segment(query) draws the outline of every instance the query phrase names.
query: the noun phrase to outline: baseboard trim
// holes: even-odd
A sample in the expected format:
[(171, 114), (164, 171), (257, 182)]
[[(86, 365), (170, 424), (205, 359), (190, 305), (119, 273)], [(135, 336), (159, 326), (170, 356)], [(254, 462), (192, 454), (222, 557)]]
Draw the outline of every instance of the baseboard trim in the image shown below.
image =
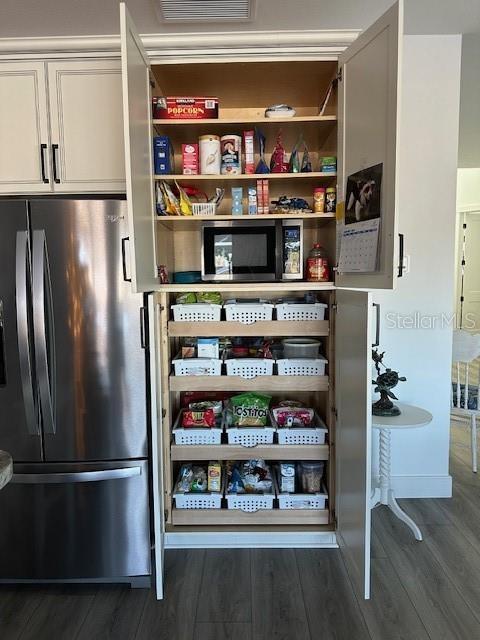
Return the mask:
[(270, 532), (191, 532), (187, 533), (177, 532), (167, 532), (164, 536), (165, 549), (200, 548), (338, 548), (335, 532)]
[(408, 475), (393, 475), (391, 478), (391, 485), (397, 498), (448, 498), (452, 497), (452, 477), (449, 475), (436, 476)]

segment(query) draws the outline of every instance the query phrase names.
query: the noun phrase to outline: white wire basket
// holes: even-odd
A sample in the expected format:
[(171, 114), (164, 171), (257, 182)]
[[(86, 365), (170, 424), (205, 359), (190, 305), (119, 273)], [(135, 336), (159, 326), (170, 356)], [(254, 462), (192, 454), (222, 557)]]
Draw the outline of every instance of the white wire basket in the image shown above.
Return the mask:
[(328, 497), (327, 493), (304, 494), (302, 493), (278, 493), (279, 509), (299, 509), (303, 510), (308, 509), (325, 509)]
[(225, 312), (227, 321), (235, 321), (244, 324), (252, 324), (258, 321), (267, 321), (272, 320), (273, 314), (273, 310), (275, 305), (267, 303), (231, 303), (224, 305)]
[(277, 432), (278, 444), (289, 445), (317, 445), (324, 444), (328, 431), (325, 424), (315, 411), (311, 426), (305, 427), (280, 427), (276, 421), (272, 413), (272, 423), (275, 427)]
[(193, 322), (216, 321), (220, 321), (222, 305), (205, 303), (195, 303), (193, 304), (184, 304), (172, 305), (173, 317), (175, 321), (188, 321)]
[(328, 361), (324, 358), (302, 358), (298, 359), (277, 359), (277, 371), (279, 376), (308, 376), (325, 375), (325, 368)]
[(246, 512), (252, 513), (260, 510), (273, 509), (273, 503), (275, 495), (274, 493), (268, 494), (269, 493), (255, 494), (250, 493), (248, 494), (231, 494), (227, 493), (225, 497), (226, 497), (228, 509), (237, 509)]
[(205, 492), (201, 493), (191, 492), (175, 492), (173, 496), (175, 500), (176, 507), (179, 509), (221, 509), (222, 492)]
[(328, 305), (323, 303), (278, 303), (276, 306), (276, 314), (277, 320), (299, 321), (316, 320), (323, 320), (325, 317), (325, 311)]
[(181, 420), (184, 410), (182, 409), (178, 415), (173, 428), (173, 432), (175, 444), (180, 445), (204, 445), (208, 444), (217, 445), (221, 444), (221, 437), (223, 430), (221, 425), (209, 428), (210, 427), (181, 427)]
[(192, 358), (178, 359), (179, 358), (172, 360), (176, 377), (177, 376), (221, 376), (221, 370), (222, 360), (220, 359), (206, 358)]
[(217, 204), (208, 202), (210, 203), (192, 203), (192, 212), (194, 216), (213, 216), (216, 214), (216, 210)]
[(224, 411), (224, 425), (227, 436), (228, 443), (240, 445), (246, 448), (253, 448), (260, 444), (272, 444), (274, 439), (274, 434), (276, 429), (272, 424), (272, 419), (269, 412), (268, 424), (265, 426), (235, 426), (231, 424), (231, 413), (228, 411)]
[(222, 467), (222, 476), (221, 489), (220, 491), (194, 492), (183, 492), (178, 489), (178, 479), (173, 495), (175, 500), (175, 504), (178, 509), (220, 509), (223, 495), (225, 488), (225, 475)]
[(246, 379), (252, 379), (258, 376), (268, 376), (273, 375), (273, 371), (274, 359), (253, 358), (230, 358), (225, 360), (227, 376), (239, 376)]

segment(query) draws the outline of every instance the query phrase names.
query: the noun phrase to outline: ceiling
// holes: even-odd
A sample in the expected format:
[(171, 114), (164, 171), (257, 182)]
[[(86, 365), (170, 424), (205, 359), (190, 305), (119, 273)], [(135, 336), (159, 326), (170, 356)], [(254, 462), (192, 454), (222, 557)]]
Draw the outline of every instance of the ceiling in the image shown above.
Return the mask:
[[(179, 25), (175, 24), (164, 25), (160, 22), (154, 0), (127, 0), (127, 4), (140, 33), (147, 34), (166, 32), (171, 33), (254, 30), (359, 29), (366, 27), (392, 4), (392, 0), (257, 0), (256, 19), (250, 23), (220, 23)], [(119, 33), (118, 0), (0, 0), (0, 37), (36, 37), (59, 36), (103, 35)], [(480, 0), (405, 0), (405, 32), (413, 34), (480, 33)]]

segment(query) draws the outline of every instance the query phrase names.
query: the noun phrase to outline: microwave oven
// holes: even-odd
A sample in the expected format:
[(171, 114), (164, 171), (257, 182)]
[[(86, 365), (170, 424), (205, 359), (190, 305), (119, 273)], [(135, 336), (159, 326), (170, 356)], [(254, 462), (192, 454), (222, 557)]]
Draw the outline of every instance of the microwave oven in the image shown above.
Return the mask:
[(303, 224), (301, 220), (242, 220), (235, 221), (213, 221), (205, 222), (202, 227), (202, 250), (201, 260), (203, 281), (268, 281), (299, 280), (303, 279)]

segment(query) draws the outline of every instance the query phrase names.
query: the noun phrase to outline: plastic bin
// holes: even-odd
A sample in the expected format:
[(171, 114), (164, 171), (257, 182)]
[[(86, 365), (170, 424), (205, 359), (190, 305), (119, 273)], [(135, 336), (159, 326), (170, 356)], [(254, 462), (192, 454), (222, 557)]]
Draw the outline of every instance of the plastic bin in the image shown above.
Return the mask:
[(221, 437), (223, 430), (221, 420), (219, 426), (208, 428), (210, 427), (186, 427), (188, 428), (181, 427), (181, 417), (184, 410), (182, 409), (178, 415), (173, 428), (173, 434), (176, 445), (199, 445), (210, 444), (214, 445), (221, 444)]
[(205, 321), (220, 321), (222, 305), (205, 303), (196, 303), (192, 304), (185, 304), (171, 305), (174, 321), (204, 322)]
[(325, 375), (325, 368), (328, 361), (324, 358), (320, 358), (312, 359), (307, 358), (303, 359), (281, 359), (277, 360), (278, 374), (280, 376), (315, 376), (317, 375), (321, 376)]
[(252, 324), (258, 321), (272, 321), (274, 305), (267, 303), (230, 303), (224, 305), (226, 320), (239, 322), (245, 324)]
[(325, 316), (325, 311), (328, 305), (324, 303), (278, 303), (276, 306), (276, 314), (277, 320), (303, 321), (308, 320), (324, 320)]

